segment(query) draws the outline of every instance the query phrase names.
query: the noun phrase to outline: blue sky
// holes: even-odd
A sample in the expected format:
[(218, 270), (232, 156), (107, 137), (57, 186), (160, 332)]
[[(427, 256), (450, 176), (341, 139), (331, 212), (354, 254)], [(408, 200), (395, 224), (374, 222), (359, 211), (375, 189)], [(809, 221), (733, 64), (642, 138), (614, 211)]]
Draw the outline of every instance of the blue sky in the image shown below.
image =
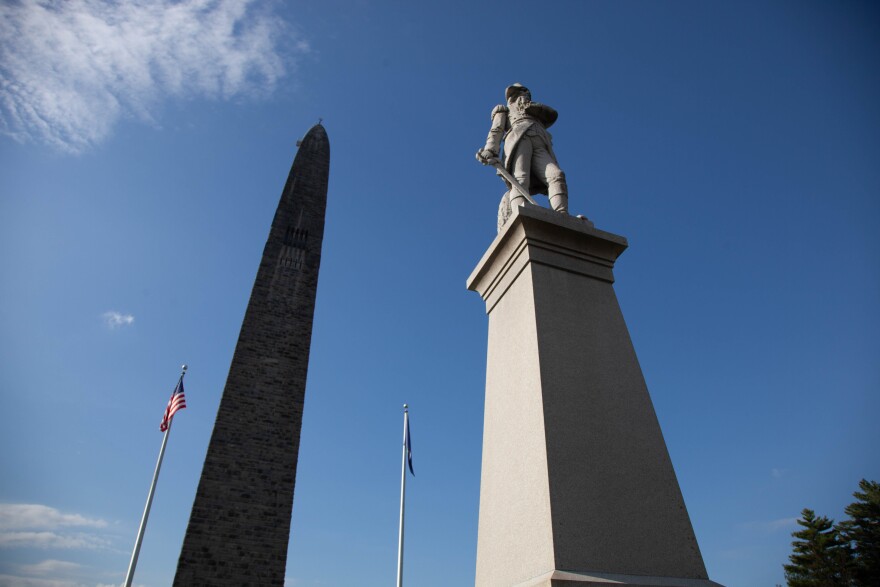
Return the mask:
[(599, 228), (628, 237), (630, 246), (617, 263), (615, 285), (711, 579), (731, 587), (780, 584), (795, 521), (804, 506), (839, 520), (860, 478), (880, 479), (878, 328), (880, 324), (880, 11), (869, 2), (588, 2), (530, 3), (278, 2), (235, 0), (112, 3), (75, 0), (6, 2), (0, 8), (0, 383), (5, 418), (0, 483), (0, 585), (32, 587), (116, 586), (123, 578), (160, 444), (159, 420), (182, 363), (188, 363), (187, 407), (175, 420), (135, 583), (151, 587), (170, 584), (225, 378), (272, 216), (295, 152), (295, 142), (322, 116), (332, 145), (330, 189), (288, 563), (288, 586), (387, 586), (395, 577), (402, 403), (410, 403), (416, 477), (408, 483), (406, 584), (435, 587), (474, 583), (487, 320), (482, 301), (463, 284), (493, 238), (501, 181), (474, 160), (505, 86), (517, 80), (561, 114), (553, 130), (556, 152), (569, 181), (572, 212), (586, 214)]

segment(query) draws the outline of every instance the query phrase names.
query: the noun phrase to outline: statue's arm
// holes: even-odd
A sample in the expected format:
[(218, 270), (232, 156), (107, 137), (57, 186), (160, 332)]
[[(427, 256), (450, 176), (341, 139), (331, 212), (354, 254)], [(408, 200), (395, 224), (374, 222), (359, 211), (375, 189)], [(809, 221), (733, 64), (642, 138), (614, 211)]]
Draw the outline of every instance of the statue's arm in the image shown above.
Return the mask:
[(492, 110), (491, 117), (492, 123), (485, 145), (477, 156), (483, 159), (487, 159), (491, 157), (498, 157), (503, 137), (508, 127), (508, 107), (503, 105), (498, 105)]

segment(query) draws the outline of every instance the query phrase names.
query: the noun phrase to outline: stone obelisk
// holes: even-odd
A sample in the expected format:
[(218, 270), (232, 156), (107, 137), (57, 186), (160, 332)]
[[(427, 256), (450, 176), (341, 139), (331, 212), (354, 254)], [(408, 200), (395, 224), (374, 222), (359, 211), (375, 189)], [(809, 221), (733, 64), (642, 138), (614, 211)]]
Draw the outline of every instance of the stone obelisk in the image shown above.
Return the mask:
[(531, 205), (517, 206), (466, 283), (484, 299), (489, 317), (488, 353), (476, 577), (476, 587), (581, 587), (614, 584), (649, 586), (706, 587), (717, 584), (709, 580), (653, 406), (612, 285), (614, 263), (627, 246), (627, 239), (593, 228), (591, 222)]
[(283, 585), (285, 573), (309, 353), (322, 244), (329, 170), (329, 140), (321, 124), (311, 127), (299, 145), (268, 236), (229, 371), (179, 559), (174, 585), (180, 587), (205, 586)]

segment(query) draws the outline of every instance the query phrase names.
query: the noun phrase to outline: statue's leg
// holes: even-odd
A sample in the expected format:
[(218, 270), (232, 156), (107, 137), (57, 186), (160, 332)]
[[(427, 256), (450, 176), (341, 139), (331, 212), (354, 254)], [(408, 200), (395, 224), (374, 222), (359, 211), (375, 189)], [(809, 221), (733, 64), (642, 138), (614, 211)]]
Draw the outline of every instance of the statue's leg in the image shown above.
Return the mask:
[[(528, 136), (523, 136), (517, 143), (516, 150), (513, 159), (512, 174), (519, 184), (528, 189), (530, 184), (530, 178), (533, 149), (532, 142)], [(510, 189), (510, 203), (511, 207), (525, 205), (525, 198), (515, 189)]]
[(564, 173), (557, 166), (558, 175), (549, 181), (548, 186), (548, 194), (551, 208), (555, 211), (568, 214), (568, 196)]
[(533, 149), (532, 165), (537, 177), (546, 185), (551, 208), (556, 212), (568, 213), (568, 195), (565, 175), (558, 165), (551, 153), (540, 144)]

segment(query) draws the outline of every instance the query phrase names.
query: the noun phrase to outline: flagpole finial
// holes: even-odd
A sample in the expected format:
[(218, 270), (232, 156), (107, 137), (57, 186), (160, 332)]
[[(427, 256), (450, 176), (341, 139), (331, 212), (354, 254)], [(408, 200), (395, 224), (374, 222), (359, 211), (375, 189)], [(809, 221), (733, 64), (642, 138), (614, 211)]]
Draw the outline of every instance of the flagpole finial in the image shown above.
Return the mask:
[(403, 407), (405, 410), (408, 409), (408, 405), (406, 404), (404, 404)]
[(185, 372), (187, 371), (188, 367), (186, 364), (184, 364), (181, 366), (182, 372), (186, 373)]

